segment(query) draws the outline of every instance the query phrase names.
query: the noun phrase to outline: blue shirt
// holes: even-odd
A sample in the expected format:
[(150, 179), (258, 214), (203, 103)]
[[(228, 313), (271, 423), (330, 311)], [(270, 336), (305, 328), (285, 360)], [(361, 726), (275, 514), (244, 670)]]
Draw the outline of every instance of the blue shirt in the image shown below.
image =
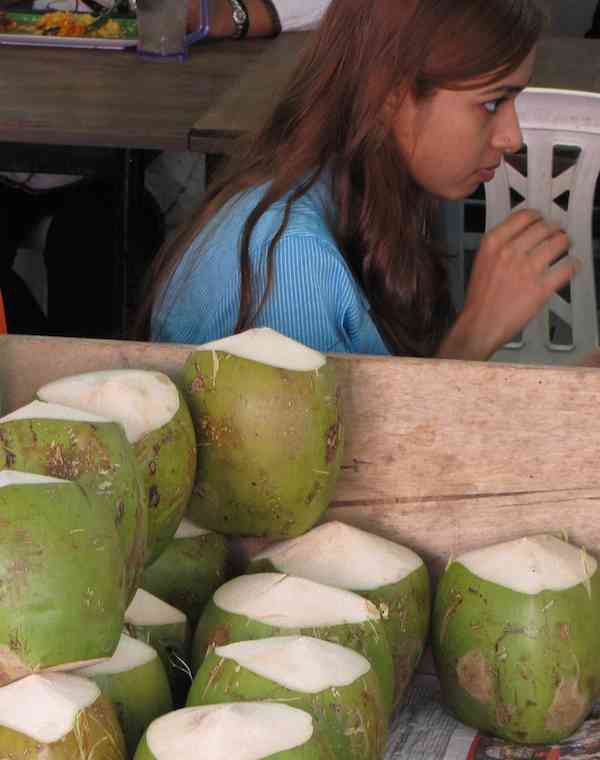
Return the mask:
[[(287, 226), (274, 251), (274, 279), (272, 289), (253, 326), (267, 326), (320, 351), (385, 355), (389, 353), (370, 315), (368, 302), (354, 278), (328, 227), (326, 216), (327, 201), (323, 185), (317, 184), (293, 205)], [(264, 186), (245, 191), (227, 203), (200, 233), (185, 253), (152, 317), (152, 339), (157, 341), (200, 344), (233, 334), (238, 317), (240, 280), (239, 249), (244, 223), (266, 190)], [(269, 207), (256, 226), (250, 242), (250, 255), (255, 293), (262, 295), (266, 281), (266, 257), (269, 246), (282, 221), (286, 198)]]

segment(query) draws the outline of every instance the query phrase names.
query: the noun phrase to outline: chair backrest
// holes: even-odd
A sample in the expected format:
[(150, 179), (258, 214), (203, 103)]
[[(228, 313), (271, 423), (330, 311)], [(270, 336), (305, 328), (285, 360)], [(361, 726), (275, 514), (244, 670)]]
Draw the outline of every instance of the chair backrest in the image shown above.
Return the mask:
[(563, 227), (571, 239), (571, 253), (582, 261), (582, 269), (567, 288), (556, 295), (516, 339), (494, 355), (494, 360), (554, 364), (574, 364), (579, 358), (599, 346), (597, 303), (595, 283), (592, 223), (596, 184), (600, 168), (600, 95), (574, 91), (528, 88), (517, 98), (517, 108), (524, 140), (521, 165), (516, 162), (504, 162), (493, 180), (485, 185), (486, 207), (486, 231), (506, 218), (510, 212), (522, 207), (534, 208)]

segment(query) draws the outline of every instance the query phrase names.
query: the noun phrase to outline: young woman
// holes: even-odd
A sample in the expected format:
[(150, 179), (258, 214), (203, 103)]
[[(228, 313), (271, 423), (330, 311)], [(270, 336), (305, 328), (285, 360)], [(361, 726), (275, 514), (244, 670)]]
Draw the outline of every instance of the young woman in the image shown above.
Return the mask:
[(567, 255), (569, 243), (563, 232), (533, 211), (519, 211), (484, 237), (474, 267), (463, 312), (455, 319), (448, 290), (445, 257), (429, 236), (436, 200), (467, 197), (483, 181), (489, 181), (505, 155), (522, 146), (514, 99), (530, 80), (543, 15), (533, 0), (333, 0), (301, 63), (268, 123), (228, 177), (211, 188), (195, 220), (158, 259), (145, 313), (152, 340), (200, 343), (264, 324), (323, 351), (486, 359), (523, 327), (552, 295), (576, 273), (577, 262)]

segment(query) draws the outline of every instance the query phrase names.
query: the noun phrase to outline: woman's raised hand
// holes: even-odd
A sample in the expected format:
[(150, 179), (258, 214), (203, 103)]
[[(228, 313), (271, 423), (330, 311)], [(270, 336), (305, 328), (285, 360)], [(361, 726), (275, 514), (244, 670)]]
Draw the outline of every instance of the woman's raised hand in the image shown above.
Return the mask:
[(570, 244), (568, 237), (556, 224), (545, 221), (537, 211), (523, 210), (514, 213), (483, 237), (481, 246), (475, 260), (463, 310), (441, 346), (438, 356), (442, 358), (487, 359), (526, 325), (555, 292), (567, 284), (578, 270), (580, 265), (578, 260), (566, 254)]

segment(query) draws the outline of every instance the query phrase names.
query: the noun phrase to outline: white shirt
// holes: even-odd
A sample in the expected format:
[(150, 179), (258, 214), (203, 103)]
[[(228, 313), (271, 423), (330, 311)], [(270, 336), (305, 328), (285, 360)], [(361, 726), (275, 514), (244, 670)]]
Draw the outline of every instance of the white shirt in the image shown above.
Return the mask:
[(275, 6), (279, 15), (283, 31), (298, 31), (308, 29), (317, 25), (329, 5), (330, 0), (272, 0)]

